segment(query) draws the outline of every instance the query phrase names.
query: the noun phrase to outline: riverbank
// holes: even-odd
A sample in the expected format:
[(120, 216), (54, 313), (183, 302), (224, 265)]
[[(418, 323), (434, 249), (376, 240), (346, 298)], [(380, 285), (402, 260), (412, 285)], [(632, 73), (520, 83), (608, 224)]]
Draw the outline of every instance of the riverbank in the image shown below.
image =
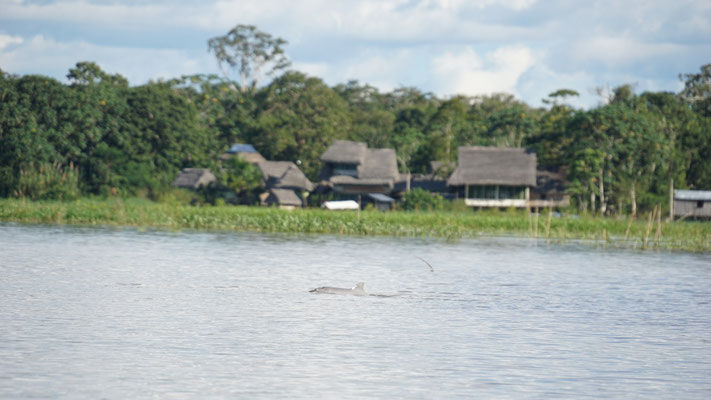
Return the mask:
[(687, 221), (668, 223), (644, 217), (635, 220), (581, 216), (553, 216), (544, 211), (538, 216), (520, 211), (503, 212), (497, 211), (413, 212), (396, 211), (392, 212), (362, 211), (359, 218), (357, 211), (336, 212), (317, 209), (283, 210), (272, 208), (237, 206), (209, 206), (201, 207), (156, 203), (139, 199), (122, 200), (118, 199), (101, 200), (83, 199), (72, 202), (36, 202), (13, 199), (0, 199), (0, 221), (8, 222), (146, 227), (175, 230), (188, 229), (230, 230), (268, 232), (425, 237), (436, 237), (450, 239), (503, 235), (512, 235), (557, 241), (574, 240), (591, 240), (603, 246), (694, 251), (711, 251), (711, 223)]

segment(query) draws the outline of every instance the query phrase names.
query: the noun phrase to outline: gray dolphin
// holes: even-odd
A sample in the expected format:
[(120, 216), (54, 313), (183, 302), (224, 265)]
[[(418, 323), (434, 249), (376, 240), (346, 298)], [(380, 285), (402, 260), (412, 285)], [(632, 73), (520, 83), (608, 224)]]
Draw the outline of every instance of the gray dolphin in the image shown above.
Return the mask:
[(354, 287), (349, 289), (345, 288), (329, 287), (325, 286), (317, 288), (310, 290), (310, 292), (315, 293), (343, 294), (346, 295), (359, 295), (363, 296), (368, 294), (364, 290), (364, 282), (358, 282)]

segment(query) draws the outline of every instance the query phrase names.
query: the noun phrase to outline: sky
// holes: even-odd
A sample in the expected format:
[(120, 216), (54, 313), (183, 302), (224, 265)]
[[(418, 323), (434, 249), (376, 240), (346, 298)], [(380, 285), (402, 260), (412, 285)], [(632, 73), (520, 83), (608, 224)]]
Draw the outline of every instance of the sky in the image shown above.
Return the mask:
[(460, 94), (473, 96), (501, 92), (509, 93), (533, 106), (540, 106), (542, 98), (563, 87), (581, 93), (571, 104), (587, 109), (605, 101), (597, 89), (606, 91), (623, 84), (631, 84), (637, 93), (648, 91), (679, 91), (683, 85), (678, 74), (698, 72), (700, 67), (711, 62), (711, 0), (365, 0), (122, 0), (0, 0), (0, 70), (18, 75), (41, 74), (66, 82), (66, 73), (79, 61), (94, 61), (106, 72), (122, 74), (132, 85), (200, 73), (221, 73), (213, 55), (207, 51), (207, 40), (224, 35), (237, 24), (248, 24), (288, 41), (285, 49), (294, 69), (322, 79), (331, 86), (356, 80), (385, 92), (401, 87), (414, 87), (442, 98)]

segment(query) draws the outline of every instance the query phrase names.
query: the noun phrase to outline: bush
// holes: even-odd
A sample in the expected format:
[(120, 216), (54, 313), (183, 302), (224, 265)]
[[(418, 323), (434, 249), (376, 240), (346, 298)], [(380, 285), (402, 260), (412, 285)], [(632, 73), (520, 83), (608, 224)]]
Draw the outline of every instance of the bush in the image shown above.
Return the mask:
[(427, 191), (420, 188), (413, 189), (404, 196), (404, 200), (402, 204), (402, 210), (443, 210), (446, 201), (439, 195)]
[(64, 200), (69, 201), (77, 199), (80, 195), (79, 184), (79, 174), (76, 168), (70, 163), (68, 167), (64, 168), (56, 162), (52, 164), (31, 165), (28, 169), (23, 169), (20, 171), (17, 188), (13, 194), (17, 197), (29, 198), (33, 200)]
[(204, 202), (200, 195), (197, 193), (186, 189), (178, 188), (170, 188), (156, 194), (156, 198), (152, 200), (161, 203), (171, 205), (187, 205), (198, 204)]

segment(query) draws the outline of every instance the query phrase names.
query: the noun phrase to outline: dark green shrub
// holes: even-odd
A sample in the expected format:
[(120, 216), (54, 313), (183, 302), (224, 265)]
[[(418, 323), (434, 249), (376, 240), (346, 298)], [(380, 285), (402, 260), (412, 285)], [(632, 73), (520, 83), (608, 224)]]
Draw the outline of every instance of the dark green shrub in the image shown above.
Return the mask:
[(443, 210), (446, 201), (441, 196), (419, 188), (413, 189), (404, 196), (404, 200), (401, 206), (403, 210)]

